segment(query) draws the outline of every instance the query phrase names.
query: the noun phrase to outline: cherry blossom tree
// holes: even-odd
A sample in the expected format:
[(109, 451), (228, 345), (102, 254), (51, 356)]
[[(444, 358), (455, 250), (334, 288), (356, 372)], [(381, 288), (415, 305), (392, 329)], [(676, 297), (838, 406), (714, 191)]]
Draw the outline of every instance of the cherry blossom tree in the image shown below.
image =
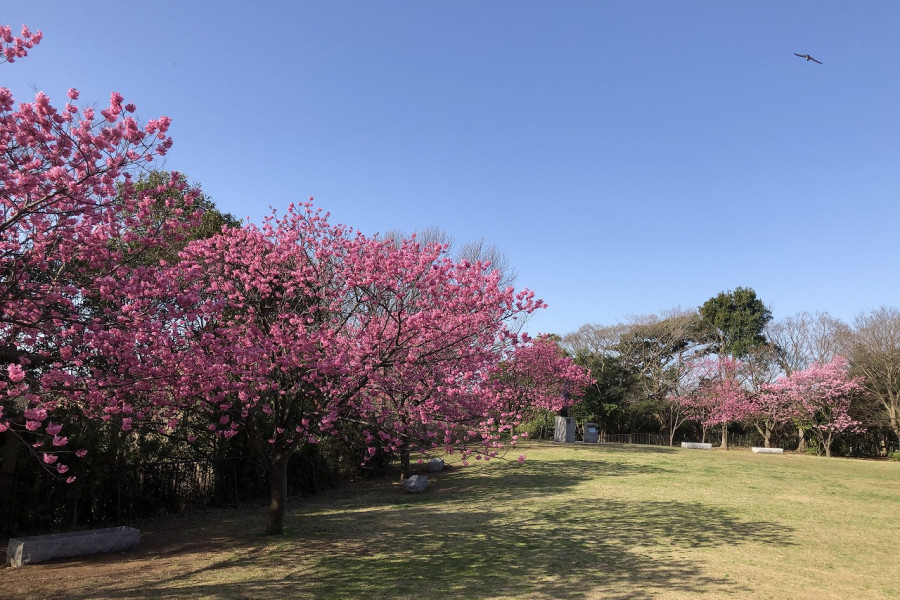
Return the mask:
[[(116, 415), (131, 426), (138, 420), (166, 430), (175, 430), (188, 412), (206, 414), (210, 429), (227, 439), (244, 430), (269, 474), (272, 494), (266, 532), (282, 532), (289, 458), (301, 445), (318, 443), (325, 435), (343, 436), (347, 423), (362, 425), (368, 453), (402, 453), (425, 442), (470, 456), (476, 446), (489, 458), (520, 417), (522, 403), (503, 409), (499, 401), (509, 401), (492, 380), (497, 365), (528, 339), (511, 332), (507, 324), (544, 306), (531, 292), (498, 287), (499, 273), (488, 271), (483, 264), (449, 260), (440, 244), (422, 246), (413, 238), (402, 241), (372, 239), (344, 226), (329, 224), (327, 216), (308, 204), (267, 219), (262, 226), (225, 229), (221, 235), (188, 244), (177, 263), (155, 271), (136, 272), (129, 285), (104, 287), (104, 302), (116, 309), (132, 339), (100, 331), (91, 341), (105, 356), (118, 357), (117, 368), (100, 374), (98, 388), (108, 392), (84, 399), (98, 417)], [(533, 393), (523, 397), (534, 403), (546, 398)]]
[(758, 393), (752, 394), (748, 397), (746, 419), (749, 423), (753, 425), (764, 439), (764, 447), (771, 448), (771, 437), (780, 425), (792, 422), (795, 418), (796, 412), (795, 407), (790, 398), (783, 394), (777, 392), (777, 388), (773, 388), (773, 384), (765, 384)]
[[(132, 115), (137, 108), (115, 92), (105, 109), (77, 108), (78, 90), (69, 90), (69, 102), (59, 111), (43, 93), (15, 109), (11, 92), (0, 87), (0, 320), (2, 364), (0, 430), (22, 438), (48, 468), (62, 475), (70, 471), (61, 454), (68, 443), (61, 414), (82, 415), (118, 425), (125, 431), (147, 426), (167, 435), (202, 420), (210, 431), (227, 440), (244, 431), (271, 478), (271, 499), (266, 532), (282, 532), (288, 459), (301, 446), (344, 434), (349, 423), (363, 427), (367, 451), (401, 452), (422, 444), (488, 457), (515, 438), (513, 429), (530, 405), (560, 406), (576, 395), (583, 376), (565, 357), (550, 354), (544, 341), (532, 342), (513, 325), (545, 305), (530, 291), (499, 285), (501, 274), (483, 261), (450, 260), (443, 245), (371, 238), (342, 225), (333, 225), (313, 206), (290, 207), (283, 217), (270, 216), (261, 226), (224, 227), (219, 235), (189, 243), (175, 258), (172, 254), (201, 215), (190, 209), (197, 195), (179, 174), (148, 177), (154, 158), (165, 155), (171, 145), (166, 116), (140, 125)], [(24, 30), (19, 38), (0, 30), (6, 62), (25, 56), (41, 36)]]
[(681, 406), (688, 418), (698, 421), (704, 429), (704, 441), (706, 431), (709, 427), (720, 425), (722, 432), (721, 448), (728, 448), (728, 426), (731, 422), (741, 420), (749, 413), (749, 395), (736, 376), (741, 363), (733, 358), (721, 356), (706, 356), (691, 362), (689, 379), (695, 383), (686, 387), (689, 391), (673, 398), (673, 402)]
[[(68, 440), (57, 414), (71, 404), (70, 389), (94, 389), (92, 369), (103, 368), (89, 340), (93, 332), (119, 329), (94, 299), (99, 288), (122, 280), (147, 250), (179, 239), (191, 223), (181, 214), (195, 194), (178, 174), (172, 174), (156, 186), (140, 188), (135, 183), (157, 157), (164, 156), (173, 142), (167, 133), (171, 121), (165, 116), (140, 125), (133, 115), (137, 108), (114, 91), (106, 109), (77, 108), (78, 91), (70, 88), (66, 105), (58, 110), (43, 92), (16, 107), (11, 90), (0, 87), (0, 326), (0, 359), (5, 377), (0, 380), (0, 430), (9, 436), (29, 438), (27, 446), (47, 467), (62, 475), (70, 469), (61, 457)], [(13, 36), (9, 27), (0, 26), (4, 63), (24, 57), (43, 37), (24, 26), (20, 36)], [(180, 205), (158, 201), (174, 189), (181, 200)]]
[(789, 376), (780, 379), (770, 387), (770, 394), (778, 397), (778, 401), (782, 406), (790, 404), (795, 418), (804, 424), (806, 429), (817, 438), (827, 457), (831, 457), (831, 447), (835, 438), (844, 431), (862, 431), (860, 422), (853, 420), (850, 414), (850, 406), (853, 396), (865, 390), (862, 378), (850, 377), (847, 359), (837, 354), (829, 363), (822, 364), (816, 363), (801, 371), (795, 371)]

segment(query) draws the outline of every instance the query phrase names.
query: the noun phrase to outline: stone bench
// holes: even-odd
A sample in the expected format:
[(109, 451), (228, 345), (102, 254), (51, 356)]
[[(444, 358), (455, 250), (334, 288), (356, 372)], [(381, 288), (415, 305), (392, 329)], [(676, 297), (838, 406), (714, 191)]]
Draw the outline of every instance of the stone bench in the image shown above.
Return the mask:
[(774, 448), (756, 447), (752, 447), (752, 452), (756, 453), (773, 454), (783, 454), (784, 451), (783, 448)]
[(681, 443), (681, 448), (702, 449), (711, 449), (713, 444), (709, 443), (683, 442), (682, 442)]
[(7, 552), (7, 564), (12, 567), (19, 567), (27, 564), (45, 561), (50, 559), (120, 551), (137, 547), (140, 539), (140, 529), (122, 526), (109, 528), (45, 535), (15, 538), (9, 540)]

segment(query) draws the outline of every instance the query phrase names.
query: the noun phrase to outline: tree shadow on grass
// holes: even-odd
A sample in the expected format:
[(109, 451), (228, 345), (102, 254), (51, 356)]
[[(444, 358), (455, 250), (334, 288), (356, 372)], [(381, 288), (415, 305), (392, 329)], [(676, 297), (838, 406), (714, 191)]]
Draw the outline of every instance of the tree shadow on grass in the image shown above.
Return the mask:
[(526, 468), (461, 471), (440, 477), (424, 496), (380, 489), (308, 504), (291, 514), (289, 534), (280, 539), (234, 536), (238, 552), (138, 586), (122, 585), (72, 598), (227, 598), (402, 598), (483, 599), (496, 597), (649, 600), (664, 592), (748, 595), (752, 592), (730, 581), (710, 575), (692, 550), (747, 545), (792, 546), (795, 531), (779, 524), (747, 520), (724, 508), (696, 503), (622, 500), (576, 497), (566, 493), (585, 480), (653, 473), (656, 466), (614, 464), (588, 459), (534, 462)]
[[(433, 492), (434, 501), (446, 501), (447, 494), (457, 501), (468, 502), (476, 499), (483, 500), (542, 498), (565, 493), (577, 485), (598, 479), (648, 475), (669, 472), (666, 468), (656, 465), (635, 464), (602, 460), (598, 454), (598, 458), (588, 458), (526, 462), (524, 466), (505, 469), (461, 469), (449, 476), (437, 475)], [(388, 503), (404, 502), (423, 502), (423, 497), (404, 495), (399, 499), (394, 495), (381, 497)], [(431, 501), (425, 497), (426, 502)]]
[[(420, 598), (473, 599), (498, 597), (569, 598), (651, 599), (661, 592), (747, 594), (752, 591), (704, 573), (703, 564), (691, 556), (691, 549), (743, 544), (756, 543), (791, 545), (791, 531), (770, 523), (745, 521), (719, 508), (683, 503), (599, 501), (557, 507), (512, 517), (489, 510), (464, 514), (423, 508), (359, 511), (349, 525), (341, 513), (307, 514), (308, 525), (296, 532), (296, 541), (267, 550), (249, 547), (244, 555), (214, 562), (199, 570), (208, 583), (197, 582), (197, 571), (160, 580), (151, 584), (102, 595), (94, 592), (81, 598), (180, 598), (203, 597), (232, 598)], [(234, 573), (257, 573), (234, 581)]]

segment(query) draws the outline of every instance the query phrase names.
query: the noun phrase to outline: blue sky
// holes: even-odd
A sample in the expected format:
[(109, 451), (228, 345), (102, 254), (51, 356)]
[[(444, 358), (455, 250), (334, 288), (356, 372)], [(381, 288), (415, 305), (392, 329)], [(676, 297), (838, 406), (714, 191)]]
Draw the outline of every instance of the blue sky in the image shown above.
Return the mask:
[[(0, 22), (43, 30), (46, 38), (26, 59), (3, 67), (1, 82), (23, 101), (41, 88), (61, 107), (69, 86), (82, 90), (81, 101), (104, 104), (114, 89), (137, 104), (142, 119), (171, 116), (175, 143), (166, 165), (200, 183), (221, 209), (258, 222), (268, 211), (311, 196), (336, 220), (370, 233), (440, 226), (460, 243), (482, 237), (505, 252), (519, 273), (518, 286), (531, 288), (551, 306), (531, 320), (530, 332), (568, 332), (587, 322), (611, 324), (628, 316), (699, 305), (722, 290), (751, 286), (779, 319), (803, 310), (826, 311), (849, 321), (859, 311), (898, 303), (900, 242), (900, 3), (890, 0), (859, 3), (782, 1), (420, 1), (412, 2), (165, 0), (143, 3), (100, 1), (0, 2)], [(796, 58), (794, 52), (816, 56), (822, 65)]]

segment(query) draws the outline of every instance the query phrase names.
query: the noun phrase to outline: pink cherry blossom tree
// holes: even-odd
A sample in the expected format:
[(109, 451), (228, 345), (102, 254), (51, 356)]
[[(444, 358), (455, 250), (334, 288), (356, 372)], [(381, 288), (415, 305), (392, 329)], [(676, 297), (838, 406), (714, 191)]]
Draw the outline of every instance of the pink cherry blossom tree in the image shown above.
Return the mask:
[(860, 422), (853, 419), (850, 414), (850, 407), (853, 396), (862, 392), (864, 388), (863, 380), (858, 377), (850, 377), (847, 359), (837, 354), (829, 363), (821, 364), (815, 363), (809, 368), (799, 371), (794, 371), (791, 375), (780, 379), (770, 387), (769, 393), (777, 397), (780, 404), (791, 406), (793, 418), (802, 424), (806, 430), (815, 436), (827, 457), (831, 457), (831, 447), (835, 438), (845, 431), (863, 431)]
[(681, 406), (688, 418), (699, 422), (704, 432), (704, 441), (707, 429), (717, 425), (721, 427), (722, 433), (721, 448), (728, 448), (728, 426), (731, 422), (741, 420), (749, 413), (749, 395), (740, 383), (737, 374), (740, 364), (738, 360), (725, 356), (706, 356), (691, 362), (689, 367), (691, 372), (687, 379), (694, 385), (686, 385), (688, 392), (673, 398), (673, 402)]
[(123, 331), (132, 332), (132, 337), (97, 331), (92, 346), (106, 356), (117, 357), (119, 369), (97, 374), (99, 392), (84, 399), (98, 417), (114, 414), (132, 426), (139, 420), (165, 430), (175, 429), (188, 413), (205, 413), (209, 428), (226, 439), (245, 431), (269, 475), (272, 493), (266, 532), (281, 533), (287, 492), (287, 466), (290, 456), (303, 444), (315, 444), (325, 435), (343, 436), (346, 424), (362, 425), (369, 452), (404, 453), (424, 442), (471, 455), (477, 446), (488, 456), (517, 421), (520, 410), (500, 409), (499, 400), (509, 401), (491, 381), (497, 365), (526, 339), (512, 332), (507, 324), (544, 306), (530, 291), (499, 287), (498, 277), (482, 264), (448, 259), (443, 246), (369, 238), (344, 226), (330, 224), (326, 216), (308, 204), (267, 219), (262, 226), (226, 229), (218, 236), (187, 245), (176, 265), (140, 272), (126, 285), (104, 287), (104, 302), (118, 311)]
[[(4, 374), (0, 380), (0, 432), (30, 440), (26, 446), (50, 469), (64, 475), (70, 467), (60, 456), (68, 441), (61, 423), (52, 416), (71, 404), (70, 390), (95, 388), (91, 370), (100, 367), (89, 339), (93, 332), (118, 329), (94, 299), (99, 288), (121, 280), (147, 249), (177, 241), (189, 223), (177, 213), (191, 204), (193, 193), (176, 173), (155, 188), (138, 189), (135, 182), (157, 157), (165, 155), (172, 142), (167, 133), (170, 121), (166, 116), (140, 125), (133, 115), (137, 108), (114, 91), (107, 107), (100, 110), (75, 106), (79, 91), (70, 89), (65, 107), (57, 110), (43, 92), (16, 107), (11, 90), (0, 87), (0, 318), (0, 360)], [(13, 36), (9, 27), (0, 26), (3, 62), (14, 62), (41, 40), (42, 34), (23, 28), (20, 36)], [(157, 200), (173, 189), (184, 201), (177, 206)]]
[(748, 396), (746, 419), (748, 423), (752, 424), (763, 437), (765, 448), (771, 447), (771, 437), (780, 425), (792, 422), (796, 414), (794, 403), (787, 395), (778, 392), (777, 388), (773, 388), (773, 384), (766, 384), (755, 394)]

